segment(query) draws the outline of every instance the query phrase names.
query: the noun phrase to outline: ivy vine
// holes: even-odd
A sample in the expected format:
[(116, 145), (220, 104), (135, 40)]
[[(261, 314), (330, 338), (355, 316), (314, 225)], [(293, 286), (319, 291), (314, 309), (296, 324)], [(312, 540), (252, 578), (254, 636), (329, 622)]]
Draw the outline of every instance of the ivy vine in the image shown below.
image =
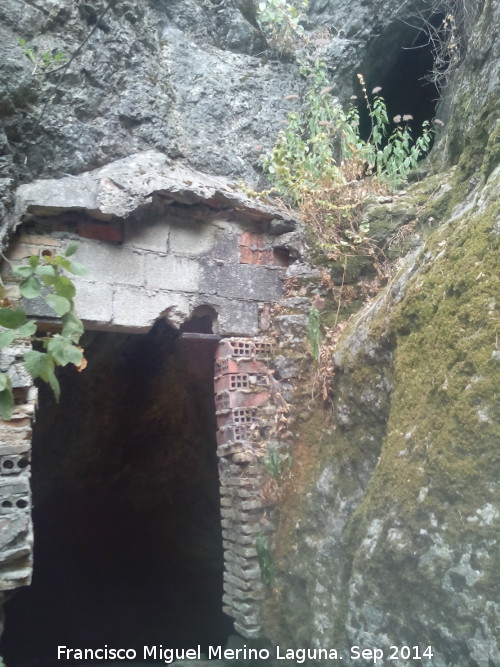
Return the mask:
[[(60, 397), (60, 386), (55, 373), (56, 367), (72, 364), (82, 371), (86, 365), (83, 350), (78, 344), (84, 329), (82, 322), (75, 313), (74, 301), (76, 290), (74, 283), (66, 274), (85, 275), (87, 270), (79, 263), (70, 259), (76, 252), (78, 243), (71, 243), (62, 255), (33, 255), (29, 257), (27, 265), (12, 265), (12, 274), (20, 279), (19, 290), (22, 297), (28, 300), (43, 298), (46, 303), (61, 320), (61, 329), (59, 333), (49, 333), (44, 336), (37, 336), (37, 324), (33, 319), (29, 319), (22, 305), (11, 301), (6, 295), (4, 286), (0, 284), (0, 327), (4, 328), (0, 335), (0, 350), (10, 345), (17, 339), (28, 339), (38, 341), (45, 351), (32, 349), (24, 355), (24, 366), (33, 379), (39, 378), (50, 385), (57, 401)], [(0, 418), (7, 420), (11, 418), (15, 403), (11, 378), (4, 370), (0, 375)]]

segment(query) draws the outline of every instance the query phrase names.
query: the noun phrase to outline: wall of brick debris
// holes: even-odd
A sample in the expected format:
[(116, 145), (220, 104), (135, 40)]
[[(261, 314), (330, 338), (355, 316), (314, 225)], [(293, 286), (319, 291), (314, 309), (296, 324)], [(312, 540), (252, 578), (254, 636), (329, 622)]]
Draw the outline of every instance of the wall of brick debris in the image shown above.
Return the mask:
[(16, 405), (11, 420), (7, 421), (0, 420), (0, 591), (5, 591), (29, 584), (31, 580), (33, 537), (31, 517), (30, 465), (32, 422), (36, 405), (37, 391), (25, 371), (22, 362), (24, 354), (30, 346), (28, 342), (21, 342), (0, 351), (0, 370), (9, 374), (12, 382)]
[[(223, 336), (238, 334), (239, 338), (223, 339), (218, 348), (214, 374), (220, 464), (221, 508), (225, 558), (224, 611), (235, 619), (235, 628), (246, 637), (258, 637), (261, 632), (260, 606), (266, 594), (255, 541), (272, 533), (272, 501), (263, 499), (262, 486), (267, 478), (262, 461), (269, 443), (276, 443), (276, 384), (269, 366), (271, 343), (257, 336), (269, 326), (269, 309), (281, 296), (288, 255), (277, 243), (276, 236), (264, 233), (262, 225), (230, 219), (228, 213), (193, 207), (188, 210), (173, 205), (150, 219), (102, 222), (68, 214), (21, 226), (7, 252), (8, 261), (2, 275), (10, 299), (20, 297), (11, 268), (34, 254), (61, 253), (75, 238), (80, 244), (75, 258), (89, 269), (85, 278), (76, 277), (78, 313), (89, 329), (131, 332), (146, 332), (159, 317), (178, 327), (201, 311), (214, 313), (213, 330)], [(32, 560), (31, 498), (29, 488), (29, 451), (36, 394), (25, 374), (20, 381), (25, 391), (11, 422), (0, 425), (2, 465), (2, 508), (0, 522), (0, 591), (30, 583)], [(29, 315), (40, 321), (54, 322), (54, 316), (41, 298), (25, 304)], [(13, 375), (22, 357), (17, 347), (4, 352), (4, 368), (10, 367)]]
[[(75, 238), (81, 244), (74, 258), (87, 268), (88, 276), (75, 278), (77, 290), (76, 309), (87, 328), (140, 332), (146, 332), (158, 318), (163, 317), (174, 326), (179, 326), (201, 307), (208, 306), (216, 315), (214, 330), (224, 334), (255, 335), (260, 331), (259, 316), (265, 304), (276, 301), (281, 295), (283, 270), (288, 261), (286, 255), (272, 247), (275, 238), (264, 235), (259, 229), (252, 230), (206, 211), (200, 214), (201, 220), (194, 220), (181, 211), (173, 211), (150, 221), (104, 224), (94, 222), (78, 223), (59, 221), (53, 225), (45, 225), (44, 234), (39, 233), (40, 227), (21, 231), (6, 255), (11, 262), (23, 262), (31, 255), (45, 251), (60, 252)], [(40, 298), (27, 304), (29, 315), (50, 318), (54, 315)], [(7, 269), (5, 279), (10, 296), (16, 297), (16, 286)], [(113, 240), (103, 240), (107, 234)]]

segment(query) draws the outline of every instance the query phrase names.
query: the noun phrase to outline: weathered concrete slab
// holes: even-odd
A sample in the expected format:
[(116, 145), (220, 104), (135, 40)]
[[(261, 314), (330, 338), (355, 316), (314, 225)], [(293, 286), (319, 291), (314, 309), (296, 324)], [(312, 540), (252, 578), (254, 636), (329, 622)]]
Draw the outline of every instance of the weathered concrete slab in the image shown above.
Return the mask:
[(15, 215), (18, 222), (36, 216), (53, 216), (71, 210), (81, 211), (96, 219), (107, 220), (126, 217), (138, 208), (152, 203), (155, 192), (166, 204), (174, 202), (187, 205), (202, 204), (214, 209), (233, 209), (246, 219), (267, 222), (277, 218), (293, 223), (293, 217), (285, 211), (258, 199), (248, 197), (239, 187), (224, 178), (200, 173), (155, 151), (145, 151), (111, 163), (98, 169), (75, 176), (70, 176), (60, 179), (44, 179), (20, 186), (16, 195)]
[(110, 284), (102, 282), (92, 282), (81, 280), (75, 282), (77, 289), (77, 294), (75, 300), (75, 307), (77, 312), (82, 319), (88, 322), (94, 322), (104, 324), (112, 321), (113, 309), (113, 289)]
[(88, 241), (82, 241), (74, 258), (85, 266), (93, 280), (97, 282), (108, 282), (114, 284), (122, 284), (134, 286), (143, 286), (145, 282), (144, 267), (144, 258), (143, 254), (128, 248)]
[(139, 332), (147, 332), (159, 317), (165, 317), (172, 326), (178, 326), (188, 318), (190, 307), (188, 298), (174, 292), (150, 291), (127, 287), (118, 287), (114, 289), (112, 326), (107, 328), (116, 328)]
[(199, 289), (199, 277), (200, 267), (198, 262), (193, 259), (177, 255), (170, 254), (166, 256), (152, 255), (148, 255), (144, 256), (145, 266), (146, 287), (154, 289), (157, 288), (183, 292), (197, 292)]
[(247, 299), (270, 302), (278, 300), (282, 294), (282, 271), (264, 266), (246, 265), (238, 265), (237, 268), (227, 265), (212, 264), (204, 267), (202, 278), (202, 285), (211, 287), (219, 296), (231, 299), (238, 299), (243, 296)]

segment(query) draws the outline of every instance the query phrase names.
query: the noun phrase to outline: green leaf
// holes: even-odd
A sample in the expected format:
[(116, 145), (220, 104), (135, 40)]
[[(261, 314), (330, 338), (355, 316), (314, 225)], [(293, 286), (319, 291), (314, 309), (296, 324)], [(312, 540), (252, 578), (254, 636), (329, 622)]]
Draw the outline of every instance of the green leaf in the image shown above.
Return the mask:
[(65, 257), (69, 257), (75, 254), (79, 246), (79, 242), (73, 242), (69, 244), (64, 253)]
[(13, 329), (2, 332), (0, 335), (0, 349), (9, 345), (13, 342), (18, 335), (18, 330), (11, 330)]
[(6, 376), (7, 385), (0, 393), (0, 417), (5, 420), (11, 420), (12, 414), (14, 407), (14, 401), (10, 378), (4, 374), (1, 374)]
[(69, 363), (73, 363), (75, 365), (79, 365), (82, 360), (83, 356), (82, 350), (73, 345), (72, 341), (60, 335), (54, 335), (49, 341), (47, 348), (48, 352), (52, 355), (57, 365), (65, 366)]
[(26, 315), (25, 311), (21, 308), (15, 309), (7, 307), (5, 308), (0, 308), (0, 326), (10, 329), (16, 329), (21, 326), (26, 322)]
[(58, 316), (62, 316), (69, 312), (71, 308), (71, 302), (67, 298), (56, 295), (50, 294), (45, 297), (45, 300), (50, 307), (55, 311)]
[(56, 270), (53, 265), (48, 265), (44, 264), (36, 267), (35, 272), (38, 275), (43, 277), (48, 276), (55, 276), (57, 275)]
[(55, 365), (52, 355), (34, 350), (30, 350), (25, 355), (25, 366), (30, 375), (34, 379), (39, 377), (46, 382), (49, 382), (49, 374), (54, 371)]
[(59, 403), (61, 390), (60, 389), (60, 385), (55, 374), (53, 370), (50, 370), (48, 374), (48, 381), (49, 385), (52, 389), (57, 403), (58, 401)]
[(10, 380), (9, 376), (5, 373), (1, 372), (0, 375), (0, 391), (2, 391), (9, 386), (9, 380)]
[(52, 262), (56, 265), (66, 270), (69, 270), (70, 264), (70, 260), (58, 255), (56, 255), (56, 256), (52, 258)]
[(23, 326), (18, 329), (17, 334), (21, 337), (28, 337), (33, 336), (36, 332), (37, 326), (35, 321), (31, 320), (31, 321), (26, 322)]
[(40, 295), (41, 289), (41, 284), (38, 278), (34, 276), (30, 276), (30, 277), (22, 281), (19, 286), (20, 291), (23, 297), (30, 299), (36, 298)]
[(29, 263), (31, 268), (34, 269), (38, 266), (39, 262), (39, 257), (35, 255), (33, 255), (29, 257)]
[(86, 268), (81, 264), (77, 262), (68, 262), (68, 267), (64, 266), (63, 268), (65, 268), (70, 272), (76, 275), (84, 276), (88, 273)]
[(78, 262), (71, 262), (70, 267), (70, 272), (76, 275), (85, 276), (89, 273), (88, 272), (87, 268), (80, 263)]
[(57, 402), (60, 398), (60, 385), (54, 372), (55, 366), (54, 360), (51, 354), (31, 350), (25, 354), (25, 365), (26, 369), (30, 374), (33, 379), (40, 378), (49, 384), (53, 391)]
[(69, 300), (72, 301), (76, 294), (76, 290), (74, 285), (72, 281), (66, 276), (57, 276), (52, 283), (54, 287), (55, 291), (58, 296), (64, 297)]
[(70, 338), (73, 342), (77, 342), (84, 331), (83, 325), (80, 319), (70, 312), (69, 312), (63, 316), (62, 320), (63, 324), (63, 328), (61, 334), (63, 337)]
[(23, 266), (13, 266), (12, 269), (13, 274), (17, 277), (23, 278), (27, 278), (32, 275), (32, 268), (29, 266), (21, 265)]

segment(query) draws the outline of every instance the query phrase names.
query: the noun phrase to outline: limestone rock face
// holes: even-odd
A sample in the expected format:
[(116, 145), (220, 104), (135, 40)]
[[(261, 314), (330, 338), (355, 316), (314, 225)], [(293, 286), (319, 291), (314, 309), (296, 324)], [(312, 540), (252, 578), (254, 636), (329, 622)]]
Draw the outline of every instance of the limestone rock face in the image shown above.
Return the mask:
[(321, 408), (301, 427), (294, 486), (283, 512), (287, 518), (277, 538), (276, 551), (280, 571), (275, 588), (280, 607), (287, 610), (273, 630), (281, 640), (314, 647), (342, 647), (344, 659), (354, 659), (349, 646), (379, 647), (387, 660), (393, 646), (431, 648), (433, 666), (459, 667), (500, 664), (500, 584), (497, 540), (500, 528), (499, 458), (500, 418), (497, 390), (500, 385), (499, 355), (496, 331), (500, 271), (498, 94), (499, 90), (498, 48), (491, 31), (500, 17), (498, 3), (486, 2), (473, 34), (470, 52), (450, 92), (450, 132), (436, 153), (456, 163), (451, 170), (428, 179), (408, 191), (422, 207), (420, 221), (435, 228), (422, 234), (420, 245), (407, 258), (386, 291), (349, 324), (335, 354), (336, 376), (333, 385), (333, 418), (326, 428)]
[[(255, 167), (263, 147), (270, 146), (291, 103), (283, 100), (284, 96), (298, 91), (301, 85), (295, 65), (274, 60), (267, 62), (249, 54), (255, 41), (260, 39), (259, 51), (266, 48), (256, 27), (246, 20), (237, 5), (222, 10), (216, 3), (176, 2), (117, 3), (98, 19), (107, 4), (101, 0), (89, 3), (60, 0), (29, 3), (7, 0), (0, 8), (1, 51), (0, 88), (0, 174), (4, 206), (10, 206), (12, 192), (18, 182), (29, 182), (36, 176), (57, 176), (80, 173), (143, 150), (154, 149), (208, 173), (256, 181)], [(53, 58), (58, 51), (69, 57), (95, 27), (93, 34), (66, 70), (56, 69), (62, 64)]]
[[(251, 185), (259, 181), (259, 159), (273, 144), (287, 112), (298, 106), (297, 98), (284, 99), (301, 91), (303, 84), (296, 60), (270, 48), (258, 27), (255, 0), (151, 0), (139, 3), (122, 1), (109, 4), (102, 0), (80, 1), (67, 0), (4, 0), (0, 7), (0, 187), (3, 210), (11, 205), (11, 193), (18, 183), (30, 181), (39, 176), (59, 176), (84, 172), (140, 151), (154, 149), (207, 173), (243, 179)], [(352, 79), (366, 52), (394, 23), (396, 17), (413, 17), (415, 7), (427, 5), (424, 0), (401, 4), (398, 0), (356, 0), (352, 2), (312, 2), (306, 31), (318, 54), (330, 66), (336, 94), (346, 100), (352, 91)], [(59, 52), (69, 58), (89, 37), (67, 69), (58, 69), (62, 63), (55, 58)], [(383, 48), (386, 60), (391, 49)]]
[[(451, 80), (441, 106), (447, 123), (433, 157), (436, 174), (412, 189), (423, 238), (383, 296), (349, 326), (336, 352), (333, 421), (325, 426), (322, 406), (304, 408), (291, 489), (276, 540), (274, 601), (266, 630), (269, 638), (289, 646), (336, 647), (349, 657), (349, 646), (378, 647), (388, 656), (391, 645), (433, 649), (432, 667), (472, 667), (499, 664), (500, 567), (497, 542), (500, 526), (498, 403), (493, 402), (499, 385), (497, 333), (499, 206), (499, 42), (495, 30), (500, 23), (499, 0), (474, 1), (480, 8), (464, 63)], [(273, 145), (286, 113), (297, 106), (304, 84), (294, 58), (271, 50), (257, 25), (255, 0), (151, 0), (108, 3), (104, 0), (2, 0), (0, 7), (0, 217), (12, 213), (15, 187), (43, 178), (69, 178), (149, 150), (205, 173), (260, 183), (259, 157)], [(401, 41), (396, 34), (434, 5), (438, 13), (449, 5), (427, 0), (311, 0), (306, 33), (331, 71), (335, 92), (343, 101), (350, 93), (353, 74), (391, 67)], [(283, 322), (300, 346), (307, 320), (302, 312)], [(279, 363), (284, 379), (295, 377), (293, 367), (284, 354)], [(67, 69), (58, 69), (57, 52), (76, 55)]]

